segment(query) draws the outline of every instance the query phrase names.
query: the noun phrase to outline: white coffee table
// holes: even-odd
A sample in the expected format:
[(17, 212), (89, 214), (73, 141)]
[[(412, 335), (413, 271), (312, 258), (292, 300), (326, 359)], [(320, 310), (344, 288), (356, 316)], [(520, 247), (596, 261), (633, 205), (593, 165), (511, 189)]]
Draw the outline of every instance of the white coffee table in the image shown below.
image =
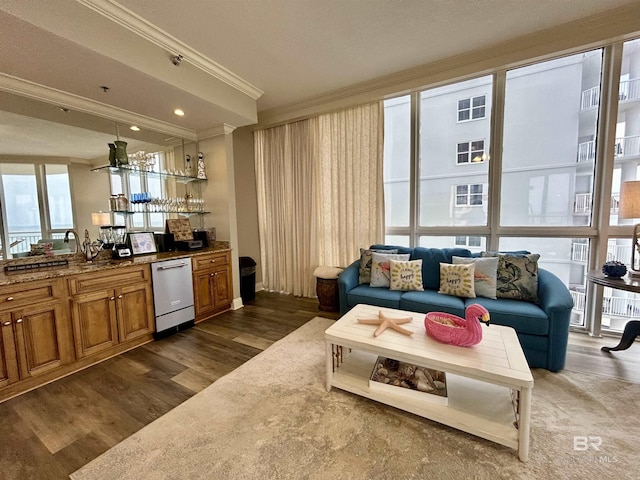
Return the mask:
[[(478, 345), (471, 347), (459, 347), (443, 344), (426, 335), (424, 325), (425, 314), (358, 304), (326, 331), (326, 384), (328, 392), (334, 387), (381, 402), (517, 450), (521, 461), (528, 461), (531, 403), (533, 378), (516, 334), (512, 328), (497, 325), (483, 326), (483, 339)], [(378, 355), (447, 372), (448, 406), (399, 395), (369, 391), (369, 378)], [(359, 324), (357, 318), (376, 318), (379, 311), (396, 318), (411, 316), (413, 320), (402, 326), (415, 333), (410, 337), (389, 329), (377, 337), (372, 336), (376, 326)]]

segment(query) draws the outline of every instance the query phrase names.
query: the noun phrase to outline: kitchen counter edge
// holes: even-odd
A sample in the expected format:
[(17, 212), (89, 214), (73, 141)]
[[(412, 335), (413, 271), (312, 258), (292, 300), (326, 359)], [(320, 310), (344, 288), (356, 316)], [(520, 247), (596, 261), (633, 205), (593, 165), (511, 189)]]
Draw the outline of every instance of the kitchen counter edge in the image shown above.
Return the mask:
[(68, 265), (59, 267), (50, 267), (34, 270), (15, 272), (0, 271), (0, 286), (4, 286), (28, 282), (96, 272), (152, 263), (168, 260), (192, 257), (209, 254), (222, 253), (232, 251), (227, 242), (218, 242), (213, 246), (199, 250), (185, 251), (160, 252), (146, 255), (139, 255), (122, 260), (110, 259), (87, 262), (70, 260)]

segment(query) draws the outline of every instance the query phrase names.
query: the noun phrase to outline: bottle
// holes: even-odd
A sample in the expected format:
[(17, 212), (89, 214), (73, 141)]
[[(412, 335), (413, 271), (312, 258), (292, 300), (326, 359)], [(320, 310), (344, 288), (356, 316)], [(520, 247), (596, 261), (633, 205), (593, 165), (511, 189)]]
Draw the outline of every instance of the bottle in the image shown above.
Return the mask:
[(122, 193), (117, 195), (116, 201), (117, 207), (117, 211), (128, 211), (129, 209), (129, 200)]
[(190, 155), (186, 155), (185, 160), (185, 176), (190, 177), (194, 176), (193, 175), (193, 169), (191, 163), (191, 159)]

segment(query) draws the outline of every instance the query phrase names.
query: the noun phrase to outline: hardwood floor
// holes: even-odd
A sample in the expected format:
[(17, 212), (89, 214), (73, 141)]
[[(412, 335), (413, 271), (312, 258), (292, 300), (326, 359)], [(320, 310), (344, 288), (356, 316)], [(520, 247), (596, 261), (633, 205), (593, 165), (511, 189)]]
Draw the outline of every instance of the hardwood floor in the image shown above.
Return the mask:
[[(67, 479), (69, 474), (184, 401), (314, 317), (339, 318), (337, 313), (319, 312), (316, 300), (269, 293), (259, 292), (255, 300), (241, 309), (223, 314), (201, 323), (190, 329), (162, 340), (148, 344), (0, 404), (0, 477), (4, 480), (29, 480)], [(591, 372), (640, 383), (640, 345), (626, 351), (609, 354), (600, 351), (601, 345), (614, 345), (618, 339), (597, 339), (571, 333), (567, 365), (568, 370)]]

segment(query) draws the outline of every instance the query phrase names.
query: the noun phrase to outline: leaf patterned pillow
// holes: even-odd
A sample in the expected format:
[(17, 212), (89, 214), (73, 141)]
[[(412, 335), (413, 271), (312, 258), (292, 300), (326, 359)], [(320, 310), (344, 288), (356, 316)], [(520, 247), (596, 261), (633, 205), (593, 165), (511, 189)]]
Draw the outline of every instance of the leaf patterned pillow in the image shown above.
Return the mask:
[(539, 303), (537, 292), (538, 288), (538, 266), (539, 254), (531, 254), (513, 255), (483, 252), (482, 257), (491, 256), (497, 256), (499, 260), (497, 274), (497, 286), (496, 293), (498, 298), (507, 298), (532, 302)]
[(474, 283), (475, 264), (459, 264), (455, 265), (446, 263), (440, 263), (440, 289), (438, 293), (446, 295), (451, 295), (466, 298), (476, 298)]
[(424, 291), (422, 280), (422, 259), (407, 261), (402, 261), (390, 260), (390, 290), (411, 291)]

